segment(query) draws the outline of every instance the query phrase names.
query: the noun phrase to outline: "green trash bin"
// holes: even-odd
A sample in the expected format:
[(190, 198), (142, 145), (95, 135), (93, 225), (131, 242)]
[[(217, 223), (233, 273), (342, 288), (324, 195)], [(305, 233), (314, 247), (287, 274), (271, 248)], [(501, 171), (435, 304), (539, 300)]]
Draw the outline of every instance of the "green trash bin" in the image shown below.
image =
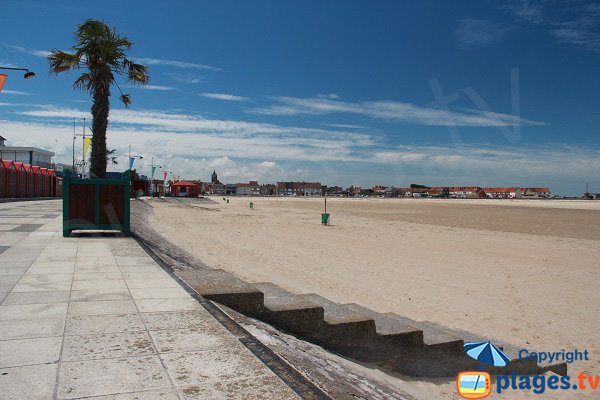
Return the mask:
[(252, 209), (253, 209), (253, 202), (250, 202), (249, 204), (249, 208)]
[(329, 221), (329, 218), (330, 214), (328, 213), (322, 213), (322, 223), (323, 225), (327, 225)]

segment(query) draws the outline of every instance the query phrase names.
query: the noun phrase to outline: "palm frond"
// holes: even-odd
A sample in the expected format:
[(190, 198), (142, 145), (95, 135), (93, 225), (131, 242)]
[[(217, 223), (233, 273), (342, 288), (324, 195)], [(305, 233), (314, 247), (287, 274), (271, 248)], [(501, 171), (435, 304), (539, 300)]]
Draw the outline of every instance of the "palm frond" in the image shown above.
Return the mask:
[(130, 94), (121, 94), (120, 99), (126, 108), (128, 108), (131, 103), (131, 98)]
[(127, 70), (127, 80), (134, 85), (138, 85), (142, 86), (148, 84), (150, 80), (148, 73), (148, 67), (144, 65), (136, 63), (126, 58), (123, 61), (123, 68)]
[(90, 73), (84, 73), (74, 82), (73, 86), (78, 89), (83, 90), (90, 91), (92, 88), (92, 77)]
[(78, 52), (73, 54), (62, 51), (55, 49), (53, 49), (47, 58), (49, 62), (50, 66), (50, 74), (56, 74), (67, 71), (72, 69), (79, 68), (81, 60), (81, 56)]

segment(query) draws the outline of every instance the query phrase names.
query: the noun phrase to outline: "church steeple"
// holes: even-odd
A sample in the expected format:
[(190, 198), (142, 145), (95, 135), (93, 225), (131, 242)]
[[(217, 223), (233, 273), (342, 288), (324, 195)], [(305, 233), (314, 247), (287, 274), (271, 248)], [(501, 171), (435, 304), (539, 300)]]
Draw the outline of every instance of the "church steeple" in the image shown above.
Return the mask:
[(213, 184), (218, 183), (219, 183), (218, 180), (217, 173), (216, 175), (216, 170), (213, 170), (212, 177), (211, 176), (211, 181)]

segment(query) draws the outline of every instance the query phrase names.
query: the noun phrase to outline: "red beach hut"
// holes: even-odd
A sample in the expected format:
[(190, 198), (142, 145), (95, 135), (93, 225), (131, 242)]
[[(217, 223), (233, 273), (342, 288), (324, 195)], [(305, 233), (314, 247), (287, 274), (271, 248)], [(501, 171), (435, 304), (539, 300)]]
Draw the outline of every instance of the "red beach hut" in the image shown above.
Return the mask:
[(17, 173), (13, 161), (2, 161), (3, 164), (6, 171), (6, 193), (5, 197), (10, 198), (15, 198), (17, 195)]
[(198, 186), (196, 183), (188, 181), (179, 181), (172, 184), (171, 189), (174, 197), (198, 197)]
[(32, 166), (32, 169), (34, 173), (34, 197), (42, 197), (43, 183), (42, 181), (43, 179), (40, 169), (42, 169), (38, 166)]
[(49, 180), (48, 169), (46, 168), (40, 168), (40, 176), (42, 184), (41, 187), (41, 192), (40, 197), (48, 197), (49, 195)]
[(23, 163), (19, 162), (14, 162), (15, 169), (16, 173), (16, 197), (22, 198), (27, 196), (27, 177), (25, 168)]
[(7, 181), (6, 172), (7, 174), (6, 168), (3, 162), (1, 160), (0, 163), (0, 198), (2, 198), (6, 197), (6, 185)]
[(35, 195), (35, 174), (34, 174), (32, 166), (28, 164), (24, 164), (27, 180), (26, 178), (27, 184), (26, 197), (34, 197)]

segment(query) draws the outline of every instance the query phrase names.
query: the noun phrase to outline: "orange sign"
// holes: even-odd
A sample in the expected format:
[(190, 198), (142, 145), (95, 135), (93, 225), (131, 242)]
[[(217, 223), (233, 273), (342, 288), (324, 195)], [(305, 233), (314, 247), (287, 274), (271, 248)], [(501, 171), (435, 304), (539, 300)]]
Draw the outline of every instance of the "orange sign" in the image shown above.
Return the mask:
[(491, 392), (491, 381), (490, 376), (487, 372), (465, 371), (458, 374), (456, 383), (459, 395), (467, 399), (481, 399), (487, 397)]
[(1, 93), (2, 89), (7, 77), (8, 76), (4, 74), (0, 74), (0, 91)]

